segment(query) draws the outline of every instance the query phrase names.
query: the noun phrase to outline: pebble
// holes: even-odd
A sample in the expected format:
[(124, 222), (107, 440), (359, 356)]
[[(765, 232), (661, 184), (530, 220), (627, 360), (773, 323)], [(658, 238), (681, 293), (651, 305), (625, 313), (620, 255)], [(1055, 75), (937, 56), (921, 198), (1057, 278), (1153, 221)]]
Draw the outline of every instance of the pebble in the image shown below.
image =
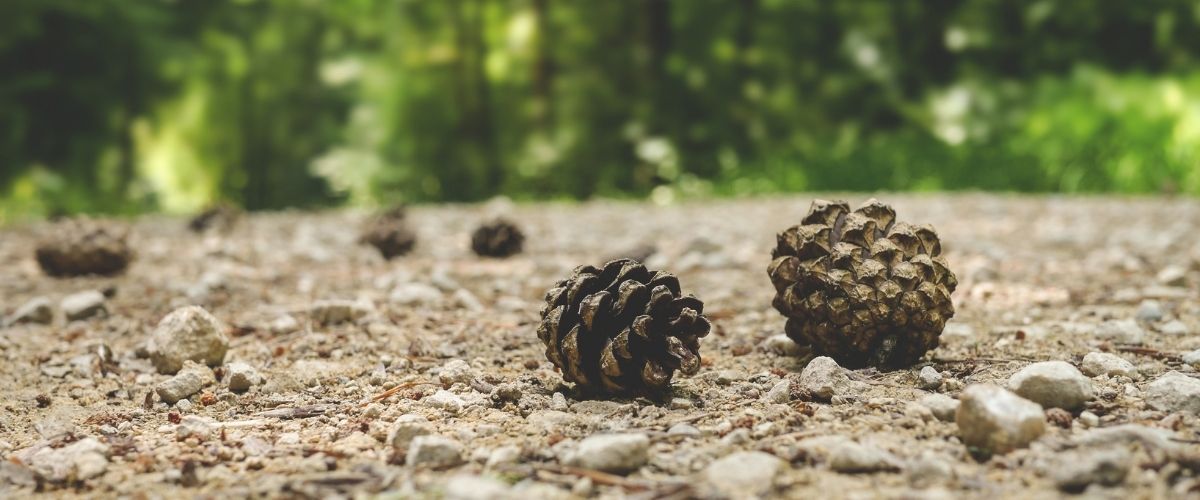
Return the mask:
[(499, 467), (519, 463), (522, 451), (518, 446), (509, 445), (498, 447), (489, 454), (485, 467), (489, 469), (493, 469)]
[(667, 432), (667, 436), (674, 436), (690, 438), (700, 437), (702, 434), (700, 430), (694, 426), (686, 423), (677, 423), (669, 428)]
[(184, 362), (183, 367), (175, 376), (161, 383), (155, 389), (161, 400), (169, 404), (173, 404), (198, 392), (206, 386), (215, 383), (215, 378), (212, 370), (205, 366), (189, 360)]
[(161, 321), (151, 335), (149, 349), (151, 360), (159, 373), (176, 373), (181, 369), (185, 361), (191, 360), (217, 366), (223, 362), (228, 346), (228, 340), (224, 333), (224, 325), (204, 309), (197, 306), (185, 306), (170, 313)]
[(871, 445), (858, 443), (843, 436), (824, 436), (802, 440), (798, 444), (799, 448), (806, 451), (811, 455), (823, 456), (830, 469), (843, 473), (864, 473), (886, 471), (892, 471), (900, 469), (900, 461), (890, 453)]
[(464, 400), (459, 396), (446, 390), (439, 390), (432, 395), (425, 397), (422, 401), (428, 406), (441, 409), (450, 413), (455, 414), (461, 411), (465, 404)]
[(263, 383), (263, 378), (254, 368), (247, 364), (242, 362), (233, 362), (225, 366), (227, 385), (229, 390), (235, 392), (243, 392), (248, 390), (254, 385), (258, 385)]
[(759, 451), (743, 451), (730, 454), (709, 464), (702, 472), (703, 480), (722, 495), (734, 498), (747, 498), (763, 496), (771, 490), (777, 477), (786, 468), (786, 462), (773, 455)]
[(1195, 368), (1200, 367), (1200, 348), (1189, 352), (1182, 355), (1181, 359), (1184, 363), (1189, 365)]
[(408, 448), (406, 459), (406, 464), (415, 467), (425, 467), (437, 469), (453, 467), (465, 463), (463, 456), (463, 447), (458, 441), (438, 435), (421, 435), (414, 438)]
[(1077, 410), (1094, 397), (1092, 382), (1073, 366), (1065, 361), (1048, 361), (1035, 363), (1025, 367), (1010, 377), (1009, 388), (1018, 395), (1048, 408), (1060, 408), (1068, 410)]
[(1190, 330), (1182, 321), (1176, 320), (1172, 320), (1159, 326), (1159, 332), (1165, 335), (1172, 336), (1181, 336), (1188, 335)]
[(322, 300), (314, 303), (309, 307), (308, 312), (311, 318), (316, 322), (325, 325), (357, 321), (374, 311), (374, 306), (368, 302), (364, 301), (340, 300)]
[(458, 307), (469, 311), (476, 312), (481, 311), (485, 308), (475, 295), (468, 290), (463, 288), (461, 288), (453, 293), (452, 298), (453, 303)]
[(1082, 372), (1089, 376), (1122, 376), (1134, 378), (1139, 374), (1132, 363), (1117, 355), (1111, 353), (1097, 352), (1091, 352), (1084, 356), (1081, 366)]
[(959, 410), (959, 400), (945, 395), (946, 394), (936, 393), (926, 394), (920, 400), (920, 405), (924, 406), (934, 413), (935, 418), (943, 422), (953, 422), (955, 415)]
[(396, 451), (403, 451), (407, 449), (415, 437), (433, 434), (433, 429), (426, 417), (414, 414), (405, 414), (397, 418), (388, 436), (388, 441)]
[(1100, 323), (1093, 336), (1099, 339), (1130, 344), (1140, 344), (1144, 342), (1145, 332), (1141, 327), (1134, 319), (1127, 319), (1123, 320), (1111, 320)]
[(817, 399), (828, 401), (836, 394), (845, 390), (850, 382), (845, 370), (841, 367), (830, 357), (823, 356), (813, 358), (802, 371), (797, 381), (802, 389)]
[(474, 370), (466, 361), (459, 359), (452, 359), (444, 364), (441, 368), (438, 374), (439, 379), (444, 387), (449, 387), (457, 383), (465, 384), (469, 384), (474, 377)]
[(1084, 411), (1079, 414), (1078, 420), (1082, 425), (1086, 427), (1091, 428), (1095, 427), (1099, 425), (1099, 416), (1094, 413), (1090, 411)]
[(761, 398), (763, 402), (777, 404), (787, 404), (790, 400), (790, 391), (791, 381), (787, 379), (783, 379), (775, 384), (765, 395)]
[(564, 412), (569, 409), (568, 403), (565, 396), (560, 392), (556, 392), (552, 394), (550, 404), (550, 409), (555, 411)]
[(45, 447), (33, 454), (30, 460), (30, 465), (33, 470), (42, 477), (51, 482), (60, 483), (82, 481), (102, 475), (106, 472), (109, 462), (109, 447), (93, 437), (87, 437), (60, 448)]
[(565, 461), (569, 465), (589, 469), (615, 473), (624, 473), (636, 470), (647, 463), (650, 442), (647, 435), (639, 433), (629, 433), (625, 434), (603, 434), (590, 436), (581, 441), (575, 451), (568, 456)]
[(1159, 301), (1148, 299), (1141, 302), (1136, 312), (1135, 316), (1138, 321), (1150, 323), (1161, 321), (1164, 317), (1164, 312), (1162, 306)]
[(987, 384), (975, 384), (967, 387), (961, 392), (960, 405), (956, 417), (960, 437), (967, 446), (989, 453), (1003, 454), (1016, 449), (1025, 447), (1045, 432), (1045, 417), (1041, 406), (998, 386)]
[(290, 333), (300, 329), (300, 325), (297, 319), (289, 314), (284, 314), (271, 321), (268, 327), (272, 333), (279, 335)]
[(1161, 376), (1146, 386), (1144, 395), (1146, 403), (1152, 408), (1160, 411), (1183, 412), (1195, 414), (1200, 413), (1200, 380), (1196, 379), (1175, 371), (1171, 371)]
[(176, 428), (176, 437), (181, 440), (193, 436), (203, 440), (207, 439), (213, 435), (214, 427), (214, 420), (196, 415), (188, 415), (183, 417), (180, 423)]
[(62, 299), (59, 307), (63, 310), (65, 318), (69, 321), (81, 320), (97, 316), (107, 315), (106, 298), (100, 291), (94, 290), (88, 290), (69, 295)]
[(918, 386), (923, 389), (928, 390), (934, 390), (941, 386), (943, 381), (942, 375), (935, 369), (931, 366), (925, 366), (920, 371), (918, 375)]
[(948, 459), (932, 453), (926, 453), (909, 463), (906, 468), (907, 478), (910, 484), (919, 488), (924, 488), (953, 478), (955, 474), (952, 462)]
[(769, 352), (783, 356), (796, 357), (803, 356), (808, 350), (798, 344), (785, 334), (777, 334), (766, 338), (760, 345), (764, 351)]
[(1131, 463), (1131, 456), (1127, 449), (1115, 446), (1099, 450), (1087, 449), (1064, 452), (1058, 456), (1051, 474), (1054, 482), (1059, 489), (1068, 492), (1081, 492), (1093, 483), (1109, 487), (1118, 485), (1124, 482), (1129, 472)]
[(388, 298), (391, 303), (404, 306), (419, 306), (428, 307), (440, 305), (443, 300), (443, 293), (437, 288), (427, 284), (414, 282), (397, 285), (390, 293)]
[(507, 497), (509, 488), (507, 484), (497, 479), (477, 475), (457, 474), (446, 479), (444, 485), (442, 498), (446, 500), (488, 500)]
[(44, 297), (38, 297), (28, 301), (22, 305), (11, 315), (7, 321), (8, 325), (23, 324), (49, 324), (53, 322), (54, 311), (52, 306), (50, 300)]
[(1176, 265), (1169, 265), (1160, 270), (1156, 276), (1157, 281), (1164, 285), (1171, 286), (1182, 286), (1186, 285), (1187, 277), (1187, 269), (1182, 266)]

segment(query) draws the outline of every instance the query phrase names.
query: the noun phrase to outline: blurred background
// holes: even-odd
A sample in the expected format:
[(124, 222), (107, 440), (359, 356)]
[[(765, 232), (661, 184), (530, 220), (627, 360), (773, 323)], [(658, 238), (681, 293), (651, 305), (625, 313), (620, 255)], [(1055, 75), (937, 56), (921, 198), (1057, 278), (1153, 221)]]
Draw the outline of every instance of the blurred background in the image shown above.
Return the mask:
[(252, 209), (478, 200), (501, 194), (517, 199), (650, 198), (661, 203), (683, 198), (817, 190), (986, 190), (1038, 192), (1200, 193), (1200, 1), (978, 0), (827, 1), (823, 0), (5, 0), (0, 25), (0, 218), (87, 211), (117, 213), (194, 211), (221, 199)]

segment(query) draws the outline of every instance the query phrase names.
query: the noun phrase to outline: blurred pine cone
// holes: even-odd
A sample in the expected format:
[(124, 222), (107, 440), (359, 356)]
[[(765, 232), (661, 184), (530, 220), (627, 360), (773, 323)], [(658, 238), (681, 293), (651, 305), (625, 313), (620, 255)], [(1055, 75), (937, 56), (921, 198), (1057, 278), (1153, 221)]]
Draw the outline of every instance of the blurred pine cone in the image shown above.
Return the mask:
[(811, 346), (816, 354), (828, 355), (846, 367), (902, 367), (916, 362), (925, 352), (938, 346), (940, 332), (955, 312), (950, 297), (958, 282), (941, 257), (940, 241), (932, 226), (914, 226), (896, 221), (894, 209), (871, 198), (852, 213), (845, 201), (815, 200), (801, 224), (780, 232), (768, 273), (777, 292), (772, 305), (787, 318), (786, 334), (800, 344)]
[(409, 226), (407, 219), (407, 208), (402, 205), (396, 205), (374, 216), (366, 223), (361, 232), (359, 242), (375, 247), (385, 259), (389, 260), (407, 254), (414, 248), (416, 241), (416, 235)]
[(38, 244), (35, 252), (36, 260), (47, 275), (58, 277), (89, 275), (99, 275), (108, 276), (120, 274), (126, 269), (133, 257), (133, 252), (127, 243), (128, 231), (126, 227), (84, 218), (66, 220), (57, 224)]
[(506, 219), (496, 219), (478, 227), (472, 235), (472, 249), (477, 255), (491, 257), (507, 257), (521, 252), (523, 248), (524, 234), (516, 225)]
[(546, 355), (562, 372), (564, 379), (590, 391), (620, 394), (656, 394), (668, 387), (676, 369), (689, 376), (700, 368), (699, 339), (709, 334), (710, 322), (702, 315), (703, 303), (692, 295), (682, 295), (678, 279), (673, 275), (660, 271), (649, 271), (644, 265), (628, 259), (610, 261), (601, 269), (591, 266), (581, 266), (567, 279), (560, 281), (547, 292), (538, 336), (546, 346)]

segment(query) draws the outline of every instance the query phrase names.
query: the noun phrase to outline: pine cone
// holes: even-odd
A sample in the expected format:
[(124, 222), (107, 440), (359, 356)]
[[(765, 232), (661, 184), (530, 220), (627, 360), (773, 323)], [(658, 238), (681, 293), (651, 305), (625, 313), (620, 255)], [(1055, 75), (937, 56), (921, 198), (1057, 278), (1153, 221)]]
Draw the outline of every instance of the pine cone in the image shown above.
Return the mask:
[(406, 208), (402, 205), (397, 205), (371, 218), (362, 230), (359, 240), (360, 243), (368, 244), (376, 248), (385, 259), (389, 260), (407, 254), (414, 248), (416, 241), (416, 235), (409, 227)]
[(480, 226), (472, 235), (472, 249), (477, 255), (491, 257), (507, 257), (521, 252), (523, 247), (524, 235), (516, 225), (509, 221), (502, 219), (496, 219)]
[(955, 314), (950, 297), (958, 282), (941, 257), (940, 241), (932, 226), (914, 226), (897, 221), (892, 207), (872, 199), (851, 213), (847, 202), (815, 200), (801, 224), (780, 233), (768, 273), (777, 292), (772, 305), (787, 318), (785, 332), (799, 344), (811, 346), (816, 354), (831, 356), (846, 367), (902, 367), (916, 362), (925, 352), (936, 347), (945, 323)]
[(82, 218), (67, 220), (59, 224), (44, 238), (38, 244), (35, 252), (36, 260), (47, 275), (58, 277), (81, 276), (90, 274), (108, 276), (119, 274), (125, 270), (134, 256), (127, 242), (128, 231), (125, 227)]
[(610, 261), (601, 269), (591, 266), (580, 266), (568, 279), (560, 281), (547, 292), (538, 336), (547, 347), (546, 355), (562, 372), (565, 380), (590, 391), (620, 394), (656, 394), (668, 387), (676, 369), (689, 376), (700, 368), (699, 339), (709, 334), (710, 322), (702, 315), (703, 303), (692, 295), (682, 295), (678, 278), (664, 271), (649, 271), (643, 264), (627, 259)]

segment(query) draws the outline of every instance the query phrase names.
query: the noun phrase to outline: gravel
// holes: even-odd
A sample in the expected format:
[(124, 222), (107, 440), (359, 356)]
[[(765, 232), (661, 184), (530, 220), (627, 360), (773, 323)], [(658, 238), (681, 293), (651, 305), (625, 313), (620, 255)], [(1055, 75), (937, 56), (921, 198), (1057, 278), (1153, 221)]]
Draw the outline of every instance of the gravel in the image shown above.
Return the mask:
[(408, 448), (406, 456), (406, 464), (415, 467), (439, 469), (453, 467), (465, 463), (462, 444), (453, 439), (438, 435), (421, 435), (413, 438)]
[(48, 481), (58, 483), (68, 483), (87, 480), (104, 474), (109, 466), (110, 447), (95, 438), (87, 437), (57, 449), (46, 447), (33, 454), (29, 466), (40, 476)]
[(1090, 485), (1097, 484), (1110, 487), (1118, 485), (1125, 481), (1131, 465), (1131, 454), (1124, 448), (1112, 446), (1100, 449), (1086, 449), (1066, 452), (1058, 456), (1051, 471), (1051, 476), (1057, 488), (1069, 492), (1081, 492)]
[(775, 480), (786, 467), (786, 462), (772, 455), (758, 451), (743, 451), (730, 454), (709, 464), (702, 472), (703, 480), (712, 488), (722, 495), (735, 498), (743, 498), (759, 496), (768, 492), (773, 488)]
[(1101, 352), (1091, 352), (1084, 356), (1081, 366), (1081, 371), (1085, 374), (1092, 377), (1103, 376), (1122, 376), (1132, 378), (1136, 378), (1138, 373), (1134, 365), (1120, 356), (1114, 354)]
[(576, 449), (565, 458), (564, 462), (569, 465), (583, 468), (615, 473), (627, 473), (638, 469), (647, 463), (650, 441), (647, 435), (639, 433), (625, 433), (621, 434), (609, 434), (593, 435), (581, 441)]
[(106, 302), (106, 298), (100, 291), (92, 290), (88, 290), (75, 293), (67, 296), (62, 299), (60, 305), (65, 317), (69, 321), (82, 320), (107, 314)]
[(1085, 403), (1093, 398), (1092, 382), (1071, 364), (1061, 361), (1048, 361), (1031, 364), (1010, 377), (1009, 388), (1018, 395), (1048, 408), (1060, 408), (1068, 410), (1080, 409)]
[(831, 470), (843, 473), (865, 473), (900, 470), (901, 466), (900, 460), (890, 453), (868, 444), (861, 444), (842, 436), (825, 436), (806, 439), (798, 443), (798, 447), (805, 451), (807, 455), (821, 457)]
[(1171, 371), (1161, 376), (1146, 386), (1144, 394), (1146, 402), (1150, 407), (1157, 410), (1200, 414), (1200, 381), (1179, 372)]
[(174, 310), (162, 320), (151, 335), (149, 348), (151, 361), (160, 373), (177, 373), (188, 360), (205, 363), (212, 367), (222, 364), (230, 343), (224, 333), (225, 327), (219, 320), (199, 306), (187, 306)]
[(216, 382), (213, 372), (206, 366), (188, 360), (183, 362), (183, 367), (172, 377), (161, 383), (155, 389), (161, 400), (169, 404), (173, 404), (190, 396), (197, 393), (205, 387)]
[(308, 310), (308, 314), (313, 321), (323, 325), (329, 325), (347, 322), (354, 322), (365, 317), (374, 311), (373, 305), (368, 302), (351, 300), (321, 300), (313, 303)]
[(986, 384), (976, 384), (965, 387), (960, 397), (961, 404), (957, 412), (956, 419), (960, 437), (966, 445), (990, 454), (1003, 454), (1019, 448), (1024, 448), (1043, 434), (1046, 428), (1043, 410), (1041, 406), (998, 386)]

